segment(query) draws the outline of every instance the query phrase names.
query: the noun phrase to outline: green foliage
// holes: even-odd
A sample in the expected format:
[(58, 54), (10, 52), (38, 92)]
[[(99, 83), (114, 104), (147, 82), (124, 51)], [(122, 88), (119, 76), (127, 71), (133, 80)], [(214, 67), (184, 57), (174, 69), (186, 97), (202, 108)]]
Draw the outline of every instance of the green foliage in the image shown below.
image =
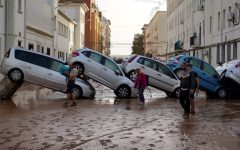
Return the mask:
[(135, 38), (133, 42), (132, 50), (132, 54), (138, 54), (143, 55), (144, 53), (144, 38), (143, 34), (139, 34), (139, 36), (135, 37)]

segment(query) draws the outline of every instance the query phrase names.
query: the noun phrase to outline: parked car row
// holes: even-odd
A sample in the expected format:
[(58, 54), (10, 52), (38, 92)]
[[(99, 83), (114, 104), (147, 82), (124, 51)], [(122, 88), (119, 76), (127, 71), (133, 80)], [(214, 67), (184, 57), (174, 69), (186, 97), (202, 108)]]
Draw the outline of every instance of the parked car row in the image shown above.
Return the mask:
[[(60, 73), (60, 69), (64, 64), (64, 63), (52, 57), (42, 54), (20, 48), (10, 48), (5, 55), (0, 67), (0, 72), (9, 77), (9, 79), (15, 82), (23, 82), (23, 80), (52, 89), (62, 92), (66, 92), (66, 77)], [(91, 84), (87, 81), (81, 79), (77, 79), (75, 83), (74, 91), (74, 95), (78, 98), (82, 97), (93, 98), (95, 95), (95, 90)]]

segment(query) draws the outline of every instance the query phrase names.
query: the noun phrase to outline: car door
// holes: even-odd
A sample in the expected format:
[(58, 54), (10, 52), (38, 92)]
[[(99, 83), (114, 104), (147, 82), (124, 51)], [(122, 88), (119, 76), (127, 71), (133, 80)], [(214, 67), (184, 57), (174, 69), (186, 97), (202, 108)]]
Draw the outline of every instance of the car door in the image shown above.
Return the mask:
[(84, 71), (88, 72), (86, 74), (91, 78), (98, 81), (102, 82), (101, 77), (100, 79), (99, 72), (100, 74), (102, 64), (101, 64), (103, 57), (99, 54), (94, 52), (88, 51), (83, 51), (82, 54), (84, 54), (87, 58), (86, 57), (85, 68), (86, 70)]
[(49, 63), (47, 57), (37, 54), (29, 52), (27, 52), (26, 67), (26, 76), (29, 82), (32, 82), (41, 85), (45, 85), (43, 81), (46, 76), (47, 71), (49, 67)]
[(119, 82), (120, 78), (122, 75), (122, 73), (120, 69), (113, 61), (108, 58), (105, 57), (103, 61), (102, 62), (101, 70), (99, 76), (100, 74), (101, 79), (105, 85), (113, 89), (117, 89), (118, 85), (119, 84), (114, 84)]
[(59, 91), (64, 91), (66, 89), (66, 85), (67, 81), (66, 77), (60, 73), (60, 69), (62, 68), (64, 64), (61, 62), (55, 59), (51, 58), (49, 58), (49, 62), (50, 64), (49, 68), (46, 73), (46, 76), (44, 81), (45, 83), (43, 84), (47, 85), (47, 87), (58, 90)]
[(157, 76), (161, 76), (159, 78), (159, 85), (157, 86), (161, 87), (161, 89), (172, 92), (175, 90), (175, 85), (179, 83), (178, 82), (175, 75), (173, 73), (168, 67), (163, 64), (159, 62), (158, 63), (158, 69), (159, 75)]

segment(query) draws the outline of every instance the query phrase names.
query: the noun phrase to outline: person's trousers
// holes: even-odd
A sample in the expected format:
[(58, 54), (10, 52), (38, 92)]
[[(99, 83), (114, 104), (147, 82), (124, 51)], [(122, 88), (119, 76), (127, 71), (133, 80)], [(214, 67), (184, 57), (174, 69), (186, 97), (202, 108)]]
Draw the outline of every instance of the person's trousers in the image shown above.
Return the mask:
[(143, 102), (145, 101), (144, 94), (144, 88), (140, 87), (141, 88), (138, 88), (139, 99), (142, 103)]
[(190, 103), (189, 92), (191, 91), (187, 90), (182, 90), (181, 88), (180, 95), (180, 103), (183, 108), (185, 113), (188, 114), (190, 113)]

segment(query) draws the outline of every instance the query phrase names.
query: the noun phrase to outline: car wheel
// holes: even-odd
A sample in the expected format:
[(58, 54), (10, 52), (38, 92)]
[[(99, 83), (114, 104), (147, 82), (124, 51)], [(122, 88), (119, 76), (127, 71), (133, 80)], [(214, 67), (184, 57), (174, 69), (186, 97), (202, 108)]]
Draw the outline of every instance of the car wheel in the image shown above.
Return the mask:
[(121, 87), (120, 85), (114, 93), (116, 93), (116, 96), (120, 98), (129, 98), (131, 94), (131, 89), (127, 86), (125, 85), (121, 85)]
[(81, 87), (75, 85), (73, 89), (73, 95), (74, 95), (76, 99), (81, 98), (83, 93)]
[(78, 63), (74, 63), (74, 65), (78, 71), (78, 74), (83, 75), (85, 70), (84, 66), (82, 65), (84, 64)]
[(180, 88), (176, 88), (174, 92), (174, 96), (177, 98), (181, 97), (180, 96)]
[(218, 97), (221, 98), (226, 98), (228, 94), (227, 90), (224, 88), (219, 88), (217, 92)]
[(22, 82), (24, 77), (23, 72), (19, 69), (13, 69), (9, 71), (8, 76), (10, 79), (11, 80), (14, 82)]
[(135, 71), (130, 71), (128, 75), (129, 79), (134, 82), (136, 79), (136, 75)]

